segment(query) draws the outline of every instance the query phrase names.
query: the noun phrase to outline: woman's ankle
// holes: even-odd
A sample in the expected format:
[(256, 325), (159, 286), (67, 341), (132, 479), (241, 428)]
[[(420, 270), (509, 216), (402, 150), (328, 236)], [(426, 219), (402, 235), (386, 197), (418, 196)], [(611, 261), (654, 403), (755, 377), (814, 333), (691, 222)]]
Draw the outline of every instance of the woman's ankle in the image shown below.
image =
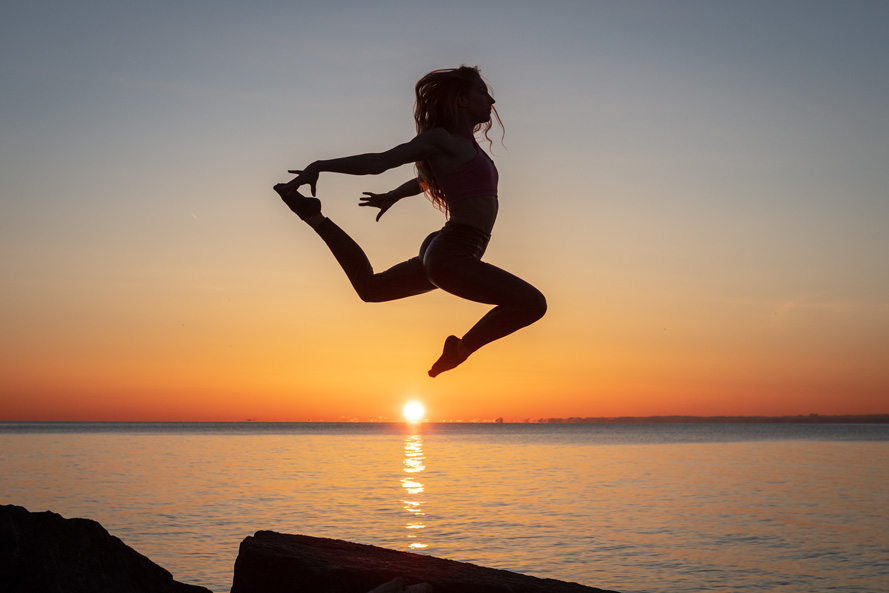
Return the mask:
[(304, 219), (307, 224), (314, 229), (318, 230), (316, 229), (328, 218), (321, 213), (311, 215)]
[(454, 336), (450, 336), (446, 339), (442, 355), (439, 359), (435, 362), (428, 373), (430, 377), (435, 377), (442, 372), (452, 369), (459, 365), (466, 360), (471, 352), (462, 344), (462, 340)]

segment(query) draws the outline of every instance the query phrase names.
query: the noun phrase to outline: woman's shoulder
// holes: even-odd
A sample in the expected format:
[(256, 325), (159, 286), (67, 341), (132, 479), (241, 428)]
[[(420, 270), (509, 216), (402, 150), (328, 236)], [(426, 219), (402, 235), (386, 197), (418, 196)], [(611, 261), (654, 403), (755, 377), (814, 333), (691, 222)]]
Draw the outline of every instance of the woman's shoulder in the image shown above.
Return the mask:
[(445, 128), (439, 127), (426, 130), (417, 135), (414, 140), (416, 142), (433, 146), (444, 155), (460, 156), (467, 152), (467, 149), (472, 150), (472, 145), (467, 143), (467, 139), (458, 134), (454, 134)]
[(438, 127), (440, 128), (433, 128), (419, 133), (415, 139), (424, 142), (434, 143), (440, 145), (448, 144), (453, 142), (454, 135), (445, 128)]

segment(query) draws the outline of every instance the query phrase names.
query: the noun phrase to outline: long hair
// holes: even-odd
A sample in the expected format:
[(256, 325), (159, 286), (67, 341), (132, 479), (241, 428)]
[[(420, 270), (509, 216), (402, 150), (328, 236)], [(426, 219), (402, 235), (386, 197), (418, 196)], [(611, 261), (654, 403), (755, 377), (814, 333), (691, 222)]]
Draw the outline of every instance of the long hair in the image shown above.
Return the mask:
[[(455, 69), (441, 69), (432, 71), (419, 80), (415, 87), (415, 97), (414, 118), (418, 134), (439, 127), (453, 131), (459, 119), (458, 97), (467, 92), (480, 80), (487, 83), (480, 73), (479, 68), (464, 65)], [(448, 210), (444, 194), (426, 161), (417, 161), (416, 167), (420, 183), (428, 197), (438, 209), (447, 214)], [(475, 126), (473, 132), (482, 131), (487, 141), (492, 145), (492, 141), (488, 134), (493, 125), (493, 119)], [(492, 105), (492, 113), (503, 130), (502, 122), (496, 110)]]

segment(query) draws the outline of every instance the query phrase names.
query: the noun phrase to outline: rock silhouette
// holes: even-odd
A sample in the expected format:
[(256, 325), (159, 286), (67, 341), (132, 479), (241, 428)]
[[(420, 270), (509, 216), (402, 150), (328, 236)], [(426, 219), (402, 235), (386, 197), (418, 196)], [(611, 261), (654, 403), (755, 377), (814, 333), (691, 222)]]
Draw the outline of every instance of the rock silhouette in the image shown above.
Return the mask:
[(66, 519), (50, 511), (33, 513), (24, 508), (11, 505), (1, 505), (0, 510), (0, 591), (10, 593), (211, 593), (208, 589), (174, 581), (170, 573), (107, 532), (99, 523), (88, 519)]
[(236, 563), (232, 593), (365, 593), (399, 578), (405, 588), (420, 584), (427, 584), (433, 593), (595, 593), (603, 590), (574, 583), (536, 577), (423, 555), (338, 540), (260, 531), (242, 542)]
[[(444, 559), (339, 540), (260, 531), (242, 541), (236, 562), (231, 593), (614, 593), (580, 584), (541, 578)], [(0, 505), (0, 590), (4, 593), (212, 593), (206, 588), (174, 581), (170, 573), (107, 532), (99, 523), (88, 519), (67, 519), (50, 511), (33, 513), (24, 508), (11, 505)]]

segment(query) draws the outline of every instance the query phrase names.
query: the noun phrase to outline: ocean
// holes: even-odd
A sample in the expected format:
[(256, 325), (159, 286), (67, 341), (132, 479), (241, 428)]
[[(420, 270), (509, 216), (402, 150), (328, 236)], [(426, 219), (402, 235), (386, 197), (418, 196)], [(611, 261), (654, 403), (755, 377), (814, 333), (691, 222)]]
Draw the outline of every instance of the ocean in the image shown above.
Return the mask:
[(260, 529), (335, 538), (425, 554), (630, 593), (746, 592), (818, 593), (831, 591), (885, 593), (889, 584), (889, 424), (445, 424), (173, 423), (0, 423), (0, 503), (92, 519), (184, 582), (208, 587), (216, 593), (229, 592), (240, 541)]

